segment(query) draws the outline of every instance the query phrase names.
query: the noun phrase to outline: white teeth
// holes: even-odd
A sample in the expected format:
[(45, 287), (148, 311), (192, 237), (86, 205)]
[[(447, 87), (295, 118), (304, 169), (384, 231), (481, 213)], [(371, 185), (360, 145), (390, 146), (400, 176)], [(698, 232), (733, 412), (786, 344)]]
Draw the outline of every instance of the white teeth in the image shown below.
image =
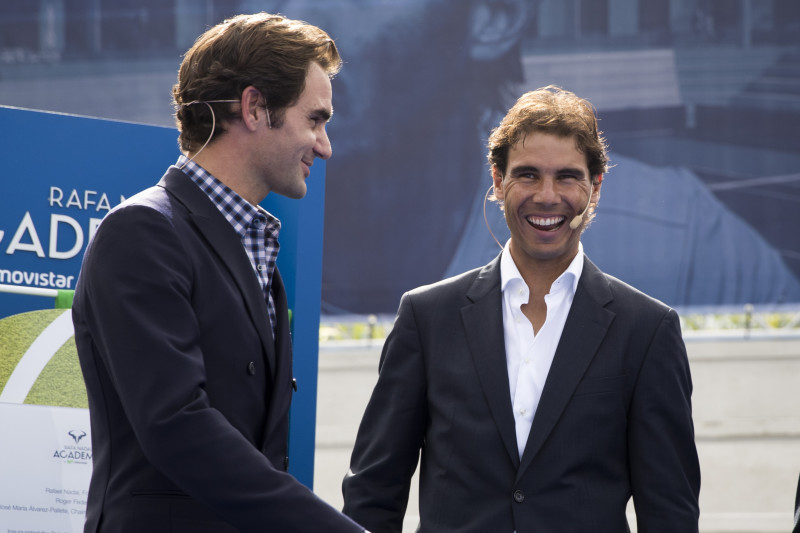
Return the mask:
[(542, 218), (528, 217), (528, 221), (532, 224), (538, 226), (551, 226), (556, 225), (563, 221), (563, 217), (556, 217)]

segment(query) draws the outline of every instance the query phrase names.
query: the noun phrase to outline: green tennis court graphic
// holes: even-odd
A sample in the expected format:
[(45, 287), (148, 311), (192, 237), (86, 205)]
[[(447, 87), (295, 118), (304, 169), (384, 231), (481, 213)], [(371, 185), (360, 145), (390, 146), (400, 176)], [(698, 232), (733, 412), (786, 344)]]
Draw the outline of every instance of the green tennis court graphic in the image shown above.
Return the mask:
[(88, 404), (74, 341), (70, 309), (48, 309), (9, 316), (0, 320), (0, 402), (86, 408)]

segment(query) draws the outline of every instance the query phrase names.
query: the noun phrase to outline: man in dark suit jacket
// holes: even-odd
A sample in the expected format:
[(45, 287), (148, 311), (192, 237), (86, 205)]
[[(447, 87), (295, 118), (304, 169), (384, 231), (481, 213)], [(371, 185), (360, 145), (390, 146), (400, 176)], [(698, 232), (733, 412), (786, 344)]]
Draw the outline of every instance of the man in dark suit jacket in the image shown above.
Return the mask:
[(677, 314), (666, 306), (599, 270), (583, 253), (579, 237), (594, 215), (608, 159), (591, 105), (569, 92), (550, 87), (524, 94), (491, 135), (489, 146), (495, 199), (501, 203), (512, 236), (501, 254), (486, 266), (405, 294), (381, 357), (380, 375), (361, 423), (349, 471), (343, 483), (344, 512), (375, 532), (401, 532), (412, 475), (420, 459), (420, 532), (495, 532), (621, 533), (629, 531), (625, 509), (632, 496), (639, 530), (651, 533), (697, 532), (700, 476), (691, 413), (691, 377)]
[(800, 533), (800, 478), (798, 481), (798, 485), (796, 493), (795, 505), (794, 520), (794, 527), (791, 533)]
[(265, 13), (232, 18), (203, 34), (185, 56), (174, 92), (183, 154), (157, 185), (131, 198), (107, 215), (87, 250), (75, 296), (73, 313), (78, 351), (89, 399), (94, 463), (88, 498), (85, 532), (298, 532), (317, 531), (353, 533), (365, 530), (321, 500), (287, 473), (288, 409), (294, 382), (286, 296), (276, 262), (280, 222), (257, 205), (271, 192), (294, 198), (302, 198), (313, 159), (331, 157), (331, 148), (325, 128), (332, 112), (330, 79), (342, 64), (332, 40), (319, 28)]

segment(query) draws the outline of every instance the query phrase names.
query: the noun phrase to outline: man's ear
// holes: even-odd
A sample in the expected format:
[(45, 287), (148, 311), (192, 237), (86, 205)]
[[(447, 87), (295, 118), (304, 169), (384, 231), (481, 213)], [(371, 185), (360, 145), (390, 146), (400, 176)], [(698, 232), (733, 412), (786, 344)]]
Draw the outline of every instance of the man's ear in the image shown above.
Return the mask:
[(496, 166), (492, 166), (491, 170), (493, 182), (494, 196), (498, 201), (504, 201), (503, 176), (499, 170)]
[(241, 107), (242, 121), (248, 129), (255, 130), (259, 119), (259, 109), (263, 109), (263, 100), (261, 92), (253, 86), (248, 86), (243, 91), (241, 97)]
[(527, 25), (529, 12), (527, 0), (473, 0), (470, 15), (471, 45), (470, 51), (472, 59), (480, 61), (492, 60), (500, 57), (510, 50), (520, 39), (524, 29)]
[(599, 202), (600, 195), (603, 179), (603, 174), (598, 174), (592, 182), (592, 199), (590, 203), (594, 203), (596, 207)]
[(604, 178), (603, 174), (598, 174), (595, 179), (594, 179), (592, 184), (593, 188), (593, 193), (595, 193), (599, 195), (602, 184)]

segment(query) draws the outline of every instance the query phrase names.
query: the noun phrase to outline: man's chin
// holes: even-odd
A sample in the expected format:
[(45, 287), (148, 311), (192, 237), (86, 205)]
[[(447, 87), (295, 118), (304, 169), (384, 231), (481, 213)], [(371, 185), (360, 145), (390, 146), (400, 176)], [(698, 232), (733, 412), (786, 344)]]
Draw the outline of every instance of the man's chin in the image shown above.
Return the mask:
[(273, 191), (277, 194), (285, 197), (291, 199), (297, 200), (301, 199), (305, 197), (307, 193), (307, 185), (303, 182), (293, 187), (278, 191), (279, 190)]

